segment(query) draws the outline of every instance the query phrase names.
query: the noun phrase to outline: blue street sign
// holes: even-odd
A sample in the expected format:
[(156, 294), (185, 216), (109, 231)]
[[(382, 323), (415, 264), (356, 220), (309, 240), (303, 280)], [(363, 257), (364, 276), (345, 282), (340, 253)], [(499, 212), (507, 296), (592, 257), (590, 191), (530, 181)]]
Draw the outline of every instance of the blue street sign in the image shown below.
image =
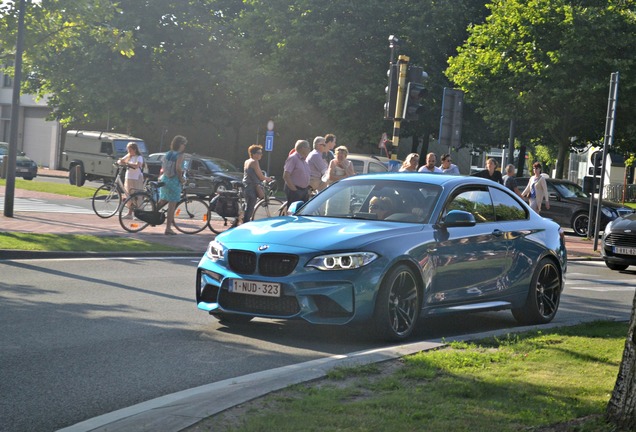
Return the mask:
[(269, 152), (273, 151), (274, 139), (274, 131), (268, 131), (266, 132), (265, 143), (265, 151)]

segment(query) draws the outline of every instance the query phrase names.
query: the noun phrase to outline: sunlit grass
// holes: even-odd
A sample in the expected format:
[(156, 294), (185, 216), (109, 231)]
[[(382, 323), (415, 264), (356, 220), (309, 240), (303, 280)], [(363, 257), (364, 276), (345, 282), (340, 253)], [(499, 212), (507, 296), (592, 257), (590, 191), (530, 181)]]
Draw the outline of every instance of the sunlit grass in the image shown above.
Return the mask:
[(602, 416), (615, 383), (628, 328), (627, 322), (595, 322), (572, 327), (553, 329), (467, 343), (454, 343), (442, 349), (420, 353), (403, 358), (398, 366), (385, 374), (378, 368), (367, 367), (341, 369), (314, 383), (298, 385), (246, 404), (240, 413), (227, 412), (201, 422), (189, 430), (286, 431), (394, 430), (423, 431), (529, 431), (582, 418), (576, 429), (561, 429), (557, 430), (610, 431)]
[(53, 234), (41, 234), (14, 232), (0, 232), (0, 250), (45, 251), (75, 251), (98, 252), (112, 252), (123, 251), (135, 252), (168, 251), (183, 251), (188, 249), (147, 242), (139, 239), (115, 236), (100, 236), (67, 234), (63, 235)]
[[(92, 198), (96, 188), (87, 186), (79, 187), (68, 184), (45, 182), (29, 181), (21, 179), (15, 179), (15, 188), (18, 189), (56, 194), (74, 197), (85, 198)], [(5, 187), (6, 185), (6, 179), (0, 179), (0, 186)]]

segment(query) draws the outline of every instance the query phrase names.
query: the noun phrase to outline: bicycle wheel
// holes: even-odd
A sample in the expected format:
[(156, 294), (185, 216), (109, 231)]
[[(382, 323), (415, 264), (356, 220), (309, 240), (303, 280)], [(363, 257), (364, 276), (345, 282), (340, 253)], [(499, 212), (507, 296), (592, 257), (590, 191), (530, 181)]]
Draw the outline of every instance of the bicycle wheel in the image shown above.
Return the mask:
[(121, 226), (127, 231), (133, 233), (138, 232), (146, 228), (149, 224), (135, 217), (134, 210), (152, 211), (152, 212), (156, 211), (156, 204), (151, 195), (145, 192), (136, 192), (123, 202), (119, 212), (119, 221)]
[(174, 223), (175, 228), (179, 231), (186, 234), (195, 234), (201, 232), (208, 224), (208, 204), (203, 200), (196, 197), (185, 197), (180, 200), (177, 205), (175, 210)]
[(96, 215), (102, 218), (109, 218), (115, 215), (120, 208), (122, 201), (122, 195), (117, 185), (113, 183), (109, 183), (101, 186), (96, 190), (92, 198), (92, 207)]
[(261, 199), (255, 206), (251, 220), (256, 220), (278, 216), (279, 216), (279, 209), (283, 206), (283, 202), (276, 198)]
[(224, 217), (212, 210), (208, 210), (208, 226), (213, 233), (219, 234), (225, 231), (230, 228), (237, 226), (239, 219), (238, 217), (234, 217), (228, 218), (229, 217)]

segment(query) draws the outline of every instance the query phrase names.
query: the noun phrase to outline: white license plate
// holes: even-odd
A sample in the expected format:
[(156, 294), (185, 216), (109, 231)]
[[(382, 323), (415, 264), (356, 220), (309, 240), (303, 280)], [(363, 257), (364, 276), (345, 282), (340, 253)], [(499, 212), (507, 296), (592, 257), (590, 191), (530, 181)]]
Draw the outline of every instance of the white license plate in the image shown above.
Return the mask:
[(241, 279), (232, 279), (230, 286), (230, 292), (251, 295), (275, 297), (281, 297), (281, 287), (279, 283), (265, 282), (253, 281)]
[(613, 251), (615, 254), (630, 255), (636, 255), (636, 248), (630, 247), (613, 247)]
[(27, 169), (29, 168), (17, 168), (17, 172), (21, 172), (21, 173), (30, 171)]

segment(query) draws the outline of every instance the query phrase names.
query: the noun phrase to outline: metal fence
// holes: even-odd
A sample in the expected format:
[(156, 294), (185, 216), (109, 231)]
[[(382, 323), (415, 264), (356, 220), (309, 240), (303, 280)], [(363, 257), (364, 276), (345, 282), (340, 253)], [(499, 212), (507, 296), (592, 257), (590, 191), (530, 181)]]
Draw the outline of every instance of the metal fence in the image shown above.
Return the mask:
[[(610, 184), (604, 186), (603, 198), (610, 201), (617, 202), (623, 202), (623, 194), (624, 184)], [(625, 202), (636, 202), (636, 184), (628, 184), (625, 193)]]

